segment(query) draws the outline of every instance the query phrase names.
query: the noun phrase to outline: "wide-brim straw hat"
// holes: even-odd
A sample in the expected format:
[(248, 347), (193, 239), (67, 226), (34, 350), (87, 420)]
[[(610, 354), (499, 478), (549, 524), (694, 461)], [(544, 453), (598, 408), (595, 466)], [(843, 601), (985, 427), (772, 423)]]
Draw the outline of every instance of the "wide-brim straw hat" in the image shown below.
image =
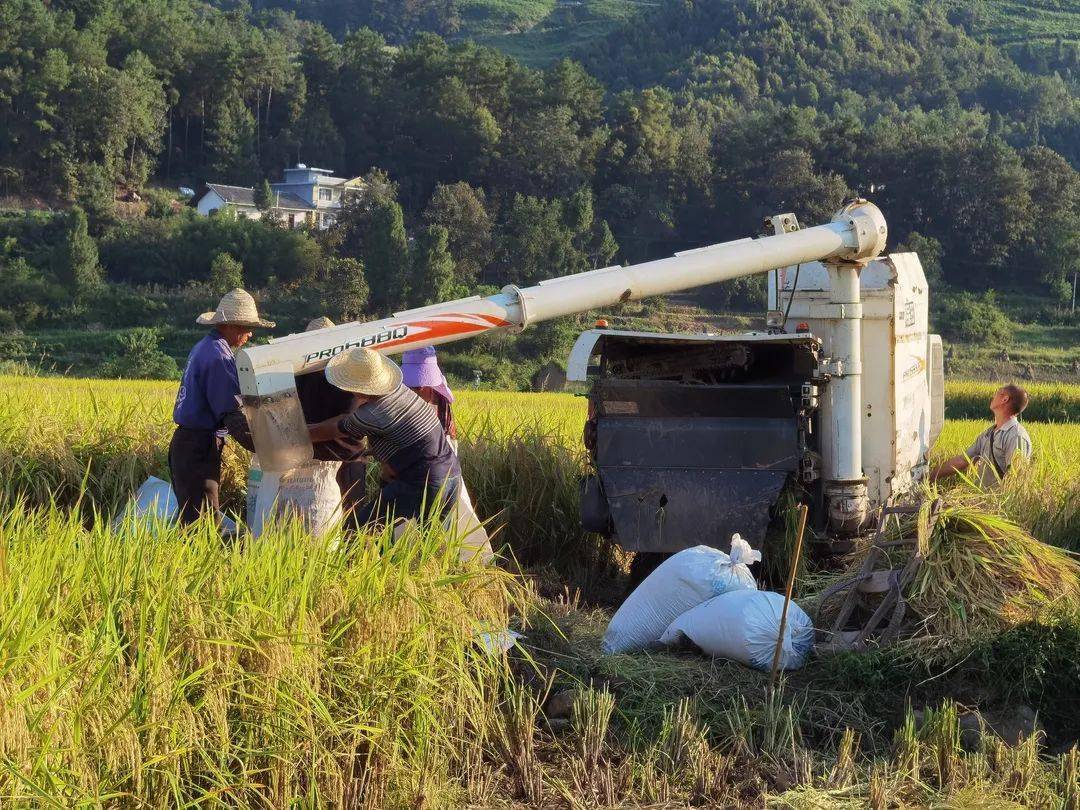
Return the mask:
[(276, 323), (260, 318), (254, 299), (249, 293), (242, 289), (237, 288), (227, 293), (221, 298), (215, 311), (202, 313), (196, 320), (197, 325), (204, 326), (231, 325), (258, 328), (273, 328)]
[(380, 396), (388, 394), (397, 389), (402, 383), (402, 372), (400, 367), (391, 360), (366, 347), (355, 347), (333, 357), (327, 364), (324, 377), (334, 386), (343, 390), (370, 396)]
[(329, 317), (321, 316), (322, 317), (315, 318), (308, 322), (305, 331), (308, 332), (331, 327), (336, 325)]

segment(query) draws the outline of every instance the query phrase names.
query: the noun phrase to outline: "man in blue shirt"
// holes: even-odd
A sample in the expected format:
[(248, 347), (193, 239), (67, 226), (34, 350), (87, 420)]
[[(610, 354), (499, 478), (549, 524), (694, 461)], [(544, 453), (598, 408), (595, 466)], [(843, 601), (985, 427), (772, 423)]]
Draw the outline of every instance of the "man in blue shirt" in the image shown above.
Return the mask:
[(216, 310), (199, 315), (196, 324), (214, 327), (192, 350), (189, 355), (174, 407), (173, 419), (177, 426), (169, 447), (169, 462), (173, 489), (177, 498), (181, 524), (188, 524), (197, 519), (201, 511), (209, 509), (219, 518), (219, 492), (222, 452), (226, 436), (231, 434), (240, 444), (250, 450), (254, 450), (246, 419), (241, 409), (240, 391), (233, 351), (247, 343), (254, 328), (272, 328), (274, 323), (260, 319), (253, 297), (243, 289), (235, 289), (223, 296)]

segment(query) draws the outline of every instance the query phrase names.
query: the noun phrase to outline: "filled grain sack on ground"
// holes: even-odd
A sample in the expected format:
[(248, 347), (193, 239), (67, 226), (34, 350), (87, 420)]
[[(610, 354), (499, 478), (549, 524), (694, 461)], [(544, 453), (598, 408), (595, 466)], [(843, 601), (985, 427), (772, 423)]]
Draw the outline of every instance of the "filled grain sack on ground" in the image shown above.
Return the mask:
[(628, 653), (660, 646), (660, 638), (670, 623), (688, 610), (712, 598), (732, 590), (757, 589), (749, 567), (762, 556), (737, 534), (732, 537), (730, 555), (704, 544), (679, 552), (661, 564), (629, 596), (614, 615), (605, 634), (602, 647), (605, 653)]
[[(710, 656), (736, 661), (763, 671), (770, 671), (779, 634), (781, 618), (785, 599), (782, 594), (769, 591), (738, 590), (720, 595), (688, 611), (673, 621), (661, 637), (662, 644), (674, 646), (688, 640)], [(789, 604), (779, 667), (785, 670), (801, 668), (814, 643), (814, 628), (811, 619), (796, 603)]]
[[(154, 526), (170, 524), (176, 522), (179, 510), (177, 500), (170, 483), (151, 475), (139, 488), (133, 497), (114, 521), (114, 528), (119, 528), (128, 520), (144, 522), (148, 525)], [(223, 534), (232, 535), (236, 533), (236, 523), (226, 515), (222, 515), (220, 527)]]
[(272, 518), (279, 518), (291, 515), (298, 517), (313, 535), (321, 537), (341, 516), (341, 493), (336, 477), (340, 462), (334, 461), (312, 461), (284, 473), (262, 472), (255, 501), (254, 514), (248, 515), (248, 525), (253, 535), (257, 537)]
[(114, 526), (118, 526), (132, 517), (163, 521), (167, 523), (175, 521), (178, 511), (178, 505), (176, 497), (172, 490), (170, 483), (151, 475), (143, 483), (114, 522)]

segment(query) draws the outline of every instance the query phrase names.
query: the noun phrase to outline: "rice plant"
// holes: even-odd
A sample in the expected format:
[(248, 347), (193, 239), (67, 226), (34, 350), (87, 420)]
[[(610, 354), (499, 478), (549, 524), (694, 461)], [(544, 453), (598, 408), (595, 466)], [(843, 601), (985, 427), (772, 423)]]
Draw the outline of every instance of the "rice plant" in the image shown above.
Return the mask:
[[(905, 649), (922, 659), (953, 659), (979, 642), (1028, 621), (1053, 621), (1059, 615), (1074, 615), (1080, 607), (1080, 562), (1061, 549), (1041, 542), (994, 507), (983, 492), (957, 488), (940, 495), (941, 508), (936, 525), (917, 552), (923, 557), (914, 579), (905, 596), (913, 616), (907, 620)], [(821, 605), (815, 598), (833, 583), (852, 577), (863, 562), (858, 554), (848, 569), (816, 577), (807, 598), (817, 612), (837, 605)], [(928, 486), (922, 512), (915, 520), (924, 520), (931, 503), (940, 497), (936, 489)], [(894, 569), (906, 563), (915, 550), (892, 551)]]
[(614, 707), (614, 700), (609, 690), (589, 690), (579, 692), (572, 708), (571, 724), (578, 740), (578, 753), (588, 772), (594, 771), (600, 763)]
[(131, 800), (178, 805), (228, 800), (244, 806), (278, 807), (295, 804), (381, 807), (414, 803), (419, 795), (449, 805), (463, 788), (457, 768), (476, 744), (484, 745), (506, 673), (503, 657), (489, 655), (475, 640), (480, 631), (505, 628), (518, 591), (511, 576), (497, 569), (462, 567), (437, 530), (414, 531), (390, 546), (387, 537), (360, 537), (332, 551), (332, 543), (315, 542), (295, 525), (280, 524), (258, 539), (224, 545), (209, 524), (183, 531), (171, 526), (129, 522), (115, 530), (102, 520), (87, 528), (72, 512), (15, 508), (0, 515), (4, 551), (0, 611), (4, 627), (0, 640), (0, 795), (5, 803), (104, 804)]
[[(910, 670), (876, 657), (861, 664), (887, 673), (852, 691), (814, 682), (814, 665), (769, 695), (758, 672), (690, 655), (603, 656), (598, 645), (607, 616), (568, 593), (561, 602), (545, 601), (518, 571), (460, 565), (435, 527), (412, 531), (396, 543), (377, 535), (332, 547), (284, 521), (259, 539), (223, 544), (209, 526), (111, 525), (113, 516), (147, 475), (164, 476), (174, 384), (2, 378), (0, 396), (0, 804), (21, 806), (228, 804), (242, 806), (448, 807), (529, 804), (580, 807), (655, 804), (799, 807), (1010, 804), (1076, 808), (1080, 789), (1076, 750), (1056, 758), (1035, 757), (1035, 746), (957, 751), (945, 708), (930, 720), (903, 722), (890, 748), (895, 722), (874, 714), (870, 689), (919, 687), (888, 682)], [(946, 488), (949, 505), (911, 599), (946, 673), (977, 637), (998, 646), (1079, 599), (1074, 560), (1032, 538), (1076, 549), (1080, 498), (1080, 425), (1035, 424), (1036, 457), (994, 495), (960, 482)], [(539, 591), (554, 583), (587, 586), (623, 564), (615, 547), (580, 532), (577, 521), (577, 478), (588, 466), (579, 441), (585, 402), (572, 396), (464, 392), (456, 403), (465, 475), (479, 510), (529, 577), (541, 572)], [(564, 738), (540, 720), (544, 686), (552, 680), (606, 684), (585, 693)], [(477, 642), (478, 634), (512, 625), (527, 632), (523, 652), (491, 655)], [(240, 509), (247, 454), (232, 447), (226, 459), (225, 504)], [(934, 458), (964, 448), (985, 424), (949, 422)], [(1043, 672), (1040, 689), (1052, 692), (1058, 673)], [(1024, 680), (1026, 664), (1017, 660), (1009, 678)]]
[[(1002, 513), (1044, 542), (1080, 552), (1080, 463), (1080, 424), (1056, 425), (1029, 423), (1027, 427), (1032, 436), (1034, 447), (1031, 461), (1017, 460), (999, 487), (984, 494), (984, 499), (991, 509)], [(947, 422), (934, 450), (932, 460), (939, 460), (964, 451), (986, 426), (986, 422)], [(961, 478), (948, 485), (950, 489), (973, 491), (978, 489), (974, 482)]]
[(953, 491), (947, 499), (910, 595), (912, 605), (927, 621), (931, 634), (951, 641), (974, 637), (1037, 617), (1039, 613), (1075, 609), (1080, 603), (1080, 563), (1059, 549), (1040, 542), (1013, 521), (990, 509), (983, 497)]
[[(1080, 385), (1056, 382), (1024, 382), (1023, 386), (1031, 396), (1031, 402), (1023, 417), (1026, 421), (1054, 422), (1063, 423), (1080, 421)], [(956, 420), (985, 419), (989, 418), (988, 402), (1001, 384), (988, 381), (974, 380), (950, 380), (945, 385), (947, 418)]]

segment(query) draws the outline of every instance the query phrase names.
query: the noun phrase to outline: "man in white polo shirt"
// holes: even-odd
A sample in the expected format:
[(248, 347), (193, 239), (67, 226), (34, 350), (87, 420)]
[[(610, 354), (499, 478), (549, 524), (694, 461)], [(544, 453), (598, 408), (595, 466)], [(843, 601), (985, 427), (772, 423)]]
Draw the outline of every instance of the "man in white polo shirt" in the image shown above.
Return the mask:
[(1018, 451), (1025, 458), (1031, 458), (1032, 444), (1029, 434), (1016, 418), (1029, 404), (1029, 395), (1023, 388), (1009, 384), (997, 390), (990, 401), (990, 409), (994, 416), (994, 424), (981, 433), (963, 455), (958, 455), (939, 465), (931, 472), (931, 480), (936, 481), (966, 470), (974, 463), (976, 479), (983, 488), (996, 487), (1008, 471)]

